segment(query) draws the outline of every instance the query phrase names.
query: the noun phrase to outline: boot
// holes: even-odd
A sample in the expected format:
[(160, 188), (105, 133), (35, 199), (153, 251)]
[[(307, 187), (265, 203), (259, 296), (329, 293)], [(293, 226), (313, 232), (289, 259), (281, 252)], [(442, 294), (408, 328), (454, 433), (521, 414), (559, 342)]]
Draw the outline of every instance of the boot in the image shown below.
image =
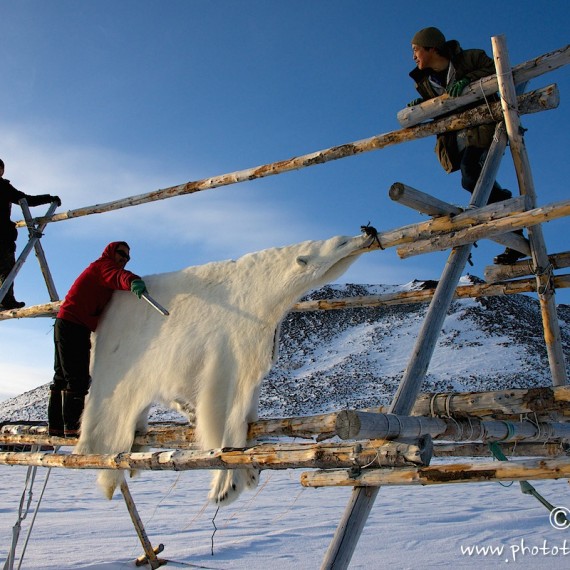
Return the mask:
[(63, 403), (63, 396), (61, 390), (51, 388), (48, 404), (48, 434), (51, 436), (64, 437)]
[(74, 438), (79, 436), (80, 426), (80, 420), (84, 405), (85, 395), (67, 390), (63, 392), (63, 407), (64, 429), (64, 436), (67, 438)]
[(503, 253), (498, 255), (494, 258), (494, 264), (509, 265), (513, 264), (520, 259), (527, 256), (523, 253), (512, 249), (507, 247)]

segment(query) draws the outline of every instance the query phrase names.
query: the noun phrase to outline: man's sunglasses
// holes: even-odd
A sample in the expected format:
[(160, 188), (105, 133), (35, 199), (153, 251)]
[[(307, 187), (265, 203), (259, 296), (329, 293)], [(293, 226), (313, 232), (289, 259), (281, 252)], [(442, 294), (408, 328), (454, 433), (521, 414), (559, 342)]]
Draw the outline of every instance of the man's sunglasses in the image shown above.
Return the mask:
[(117, 254), (128, 261), (130, 260), (130, 256), (124, 251), (120, 250), (116, 250), (116, 254)]

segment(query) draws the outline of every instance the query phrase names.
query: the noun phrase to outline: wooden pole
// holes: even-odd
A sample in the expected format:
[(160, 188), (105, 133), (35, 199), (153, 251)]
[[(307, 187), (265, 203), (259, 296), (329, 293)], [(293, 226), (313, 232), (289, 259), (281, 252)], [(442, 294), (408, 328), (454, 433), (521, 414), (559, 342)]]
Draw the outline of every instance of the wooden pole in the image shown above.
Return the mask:
[[(496, 443), (507, 457), (556, 457), (568, 455), (568, 443), (532, 442), (514, 442), (510, 443), (496, 442)], [(434, 457), (438, 458), (443, 457), (493, 457), (493, 454), (488, 444), (484, 443), (470, 442), (466, 443), (462, 442), (447, 443), (443, 442), (434, 442)]]
[(570, 458), (548, 459), (538, 459), (516, 460), (505, 462), (457, 463), (416, 468), (410, 467), (395, 469), (367, 469), (358, 474), (344, 470), (303, 472), (301, 476), (301, 484), (306, 487), (341, 486), (347, 486), (352, 487), (356, 484), (363, 488), (375, 489), (379, 486), (398, 485), (431, 485), (453, 483), (484, 482), (493, 481), (516, 481), (566, 478), (570, 477)]
[[(501, 115), (499, 102), (488, 105), (483, 105), (454, 116), (437, 119), (431, 123), (378, 135), (365, 139), (348, 143), (296, 157), (226, 174), (187, 183), (106, 203), (63, 212), (56, 215), (39, 218), (37, 222), (55, 222), (87, 215), (102, 213), (150, 202), (261, 178), (329, 162), (335, 160), (368, 152), (450, 131), (457, 130), (479, 124), (496, 122), (493, 117)], [(519, 106), (521, 112), (533, 113), (555, 108), (559, 105), (559, 94), (555, 84), (521, 96)], [(17, 227), (25, 226), (25, 222), (18, 221)]]
[[(146, 532), (144, 526), (140, 517), (126, 481), (123, 481), (120, 486), (120, 489), (126, 504), (130, 516), (145, 553), (145, 557), (151, 569), (156, 569), (167, 562), (158, 559)], [(162, 544), (157, 549), (158, 552), (162, 551)]]
[[(358, 296), (345, 298), (316, 300), (299, 302), (290, 310), (293, 312), (302, 312), (324, 310), (337, 310), (355, 308), (372, 308), (376, 307), (429, 302), (433, 296), (435, 288), (428, 288), (424, 290), (404, 291), (379, 295)], [(455, 290), (454, 299), (469, 298), (517, 294), (536, 291), (536, 280), (531, 278), (514, 281), (508, 281), (489, 284), (483, 283), (459, 286)], [(554, 287), (559, 288), (570, 288), (570, 275), (560, 275), (554, 277)]]
[(525, 440), (546, 441), (570, 439), (570, 423), (562, 422), (501, 421), (483, 420), (475, 418), (461, 419), (452, 419), (440, 417), (409, 416), (348, 410), (338, 413), (336, 425), (338, 436), (344, 440), (379, 439), (394, 440), (404, 440), (429, 435), (434, 439), (454, 441), (521, 441)]
[[(526, 149), (517, 106), (517, 99), (504, 36), (493, 36), (492, 40), (493, 52), (503, 113), (509, 139), (511, 152), (521, 193), (529, 198), (531, 207), (536, 207), (536, 195), (529, 161)], [(537, 282), (537, 290), (542, 312), (545, 341), (554, 385), (563, 385), (567, 383), (566, 365), (562, 348), (560, 329), (555, 302), (555, 292), (552, 286), (552, 274), (550, 269), (547, 251), (541, 226), (533, 226), (528, 229)]]
[[(570, 415), (570, 386), (562, 386), (482, 392), (428, 393), (419, 394), (410, 415), (430, 417), (441, 416), (460, 419), (491, 416), (495, 419), (519, 420), (521, 414), (532, 414), (532, 419), (544, 417), (549, 419), (561, 415)], [(337, 436), (337, 419), (344, 411), (303, 417), (267, 419), (250, 423), (248, 427), (248, 440), (254, 440), (264, 436), (315, 439), (317, 442)], [(181, 449), (196, 449), (195, 431), (189, 424), (171, 424), (153, 423), (145, 433), (136, 433), (134, 444), (156, 448)], [(23, 423), (6, 424), (0, 427), (0, 445), (38, 445), (42, 446), (75, 445), (77, 439), (57, 438), (47, 435), (47, 427), (43, 421), (31, 425)], [(388, 407), (377, 407), (367, 411), (382, 413), (388, 413)]]
[[(424, 378), (447, 311), (453, 298), (454, 292), (471, 250), (471, 244), (453, 248), (431, 302), (410, 361), (398, 388), (390, 409), (391, 413), (405, 416), (410, 414)], [(359, 486), (355, 486), (349, 503), (324, 558), (321, 569), (347, 568), (357, 543), (378, 493), (379, 487), (367, 489)], [(506, 143), (506, 137), (503, 125), (499, 124), (496, 129), (496, 133), (471, 199), (471, 204), (476, 207), (484, 206), (487, 202)]]
[(113, 455), (89, 455), (17, 452), (8, 452), (0, 453), (0, 464), (11, 465), (28, 465), (74, 469), (158, 470), (237, 469), (249, 468), (266, 469), (317, 468), (329, 469), (341, 467), (354, 468), (370, 465), (392, 467), (410, 464), (429, 464), (433, 448), (430, 435), (406, 442), (374, 440), (363, 442), (331, 443), (262, 444), (247, 448), (230, 448), (205, 450), (120, 453)]
[[(418, 211), (435, 217), (442, 216), (455, 216), (465, 211), (465, 209), (459, 207), (440, 200), (434, 197), (401, 183), (396, 183), (391, 186), (389, 193), (390, 198), (395, 201)], [(495, 236), (490, 239), (499, 243), (530, 255), (530, 248), (527, 240), (518, 234), (514, 233), (509, 233)]]
[[(490, 283), (534, 274), (534, 269), (532, 260), (520, 260), (511, 265), (497, 265), (487, 266), (484, 272), (485, 280)], [(553, 270), (565, 268), (570, 266), (570, 252), (562, 252), (564, 253), (552, 254), (548, 256), (549, 263)]]
[[(482, 98), (495, 93), (498, 89), (497, 75), (491, 75), (468, 85), (461, 96), (452, 98), (445, 94), (439, 97), (431, 99), (419, 105), (399, 111), (397, 115), (398, 120), (403, 127), (409, 127), (437, 116), (444, 113), (449, 113)], [(570, 62), (570, 44), (562, 48), (521, 64), (513, 68), (513, 75), (515, 84), (519, 85), (543, 74), (566, 65)]]
[[(403, 258), (430, 252), (443, 250), (473, 242), (513, 230), (532, 227), (542, 223), (570, 215), (570, 200), (564, 200), (526, 211), (510, 214), (487, 221), (483, 221), (472, 226), (459, 229), (455, 232), (442, 232), (438, 234), (433, 234), (431, 238), (420, 239), (411, 243), (407, 241), (397, 248), (398, 255)], [(379, 232), (379, 238), (383, 247), (392, 245), (384, 240), (384, 234)], [(491, 205), (503, 204), (503, 202)], [(376, 247), (372, 244), (371, 248)]]

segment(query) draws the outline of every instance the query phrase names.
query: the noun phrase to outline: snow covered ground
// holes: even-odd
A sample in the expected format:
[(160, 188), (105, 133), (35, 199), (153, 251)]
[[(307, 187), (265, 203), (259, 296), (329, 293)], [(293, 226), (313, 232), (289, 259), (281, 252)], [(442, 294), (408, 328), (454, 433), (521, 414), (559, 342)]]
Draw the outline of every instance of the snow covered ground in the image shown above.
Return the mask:
[[(346, 488), (302, 488), (299, 482), (301, 470), (263, 471), (259, 488), (254, 492), (244, 493), (238, 501), (220, 510), (212, 523), (216, 508), (205, 501), (210, 475), (206, 471), (164, 472), (145, 472), (130, 482), (130, 489), (151, 542), (166, 545), (162, 556), (169, 561), (167, 568), (256, 569), (318, 569), (352, 492)], [(550, 523), (548, 511), (534, 498), (521, 493), (517, 482), (509, 486), (493, 483), (479, 483), (407, 487), (383, 487), (380, 492), (350, 565), (354, 569), (486, 568), (565, 569), (570, 566), (570, 530), (555, 529)], [(135, 567), (134, 559), (143, 552), (120, 493), (110, 502), (101, 496), (95, 484), (95, 472), (84, 470), (52, 469), (21, 568), (49, 570), (115, 570)], [(3, 483), (0, 493), (0, 560), (6, 559), (28, 468), (2, 466), (0, 472)], [(535, 488), (555, 506), (570, 509), (570, 491), (567, 480), (534, 482)], [(41, 493), (47, 470), (38, 467), (33, 493), (32, 509)], [(23, 522), (17, 553), (19, 558), (33, 515), (31, 511)]]

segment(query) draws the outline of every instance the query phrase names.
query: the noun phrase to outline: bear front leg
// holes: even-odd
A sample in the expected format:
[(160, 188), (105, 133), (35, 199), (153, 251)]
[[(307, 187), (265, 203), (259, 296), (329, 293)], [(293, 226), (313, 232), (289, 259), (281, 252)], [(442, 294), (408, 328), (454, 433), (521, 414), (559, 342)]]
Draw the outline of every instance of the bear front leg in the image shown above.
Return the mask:
[[(249, 391), (243, 390), (238, 393), (239, 397), (235, 398), (228, 418), (226, 422), (223, 441), (223, 448), (234, 447), (240, 448), (253, 443), (247, 441), (248, 422), (257, 420), (257, 413), (259, 386), (254, 389)], [(246, 469), (219, 470), (213, 476), (209, 498), (212, 502), (225, 505), (234, 501), (245, 488), (253, 489), (257, 487), (259, 480), (259, 470), (254, 468), (244, 468)]]

